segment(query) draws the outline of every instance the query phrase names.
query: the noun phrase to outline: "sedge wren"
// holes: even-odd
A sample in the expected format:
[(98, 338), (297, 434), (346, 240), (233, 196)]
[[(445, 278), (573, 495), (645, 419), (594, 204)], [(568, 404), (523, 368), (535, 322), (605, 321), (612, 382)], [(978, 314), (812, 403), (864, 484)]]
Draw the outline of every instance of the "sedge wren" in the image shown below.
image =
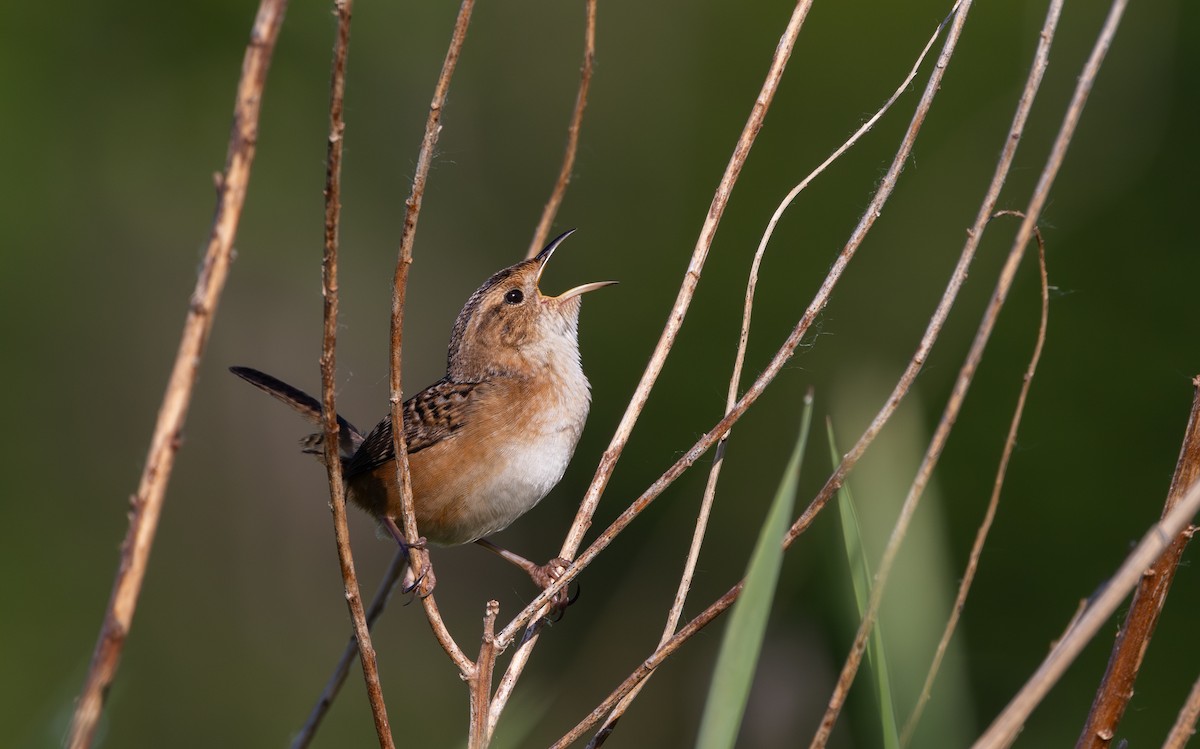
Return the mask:
[[(403, 403), (403, 419), (418, 532), (432, 544), (447, 546), (477, 542), (525, 570), (541, 588), (554, 579), (566, 563), (557, 559), (541, 567), (490, 543), (486, 537), (503, 529), (534, 506), (561, 480), (582, 431), (590, 406), (590, 385), (581, 367), (577, 333), (582, 294), (615, 283), (611, 280), (580, 285), (556, 297), (543, 296), (537, 285), (548, 260), (573, 229), (556, 238), (536, 256), (497, 272), (472, 294), (457, 317), (450, 340), (446, 375)], [(400, 517), (401, 497), (397, 481), (391, 417), (388, 413), (367, 436), (339, 417), (341, 454), (348, 498), (387, 527), (402, 544), (395, 520)], [(234, 366), (230, 371), (287, 404), (313, 423), (321, 423), (321, 403), (310, 395), (254, 369)], [(302, 439), (303, 450), (323, 458), (322, 433)]]

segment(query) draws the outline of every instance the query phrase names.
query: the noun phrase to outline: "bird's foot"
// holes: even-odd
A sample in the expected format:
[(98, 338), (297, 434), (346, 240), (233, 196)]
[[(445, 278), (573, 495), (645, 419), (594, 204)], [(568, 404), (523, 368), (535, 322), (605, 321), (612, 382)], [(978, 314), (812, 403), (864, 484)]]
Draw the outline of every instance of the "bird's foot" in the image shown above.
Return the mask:
[[(544, 590), (554, 584), (565, 572), (570, 563), (569, 560), (557, 557), (542, 565), (529, 568), (528, 573), (535, 584)], [(580, 589), (577, 583), (574, 594), (569, 592), (569, 586), (563, 588), (556, 592), (552, 599), (552, 610), (553, 618), (549, 621), (556, 622), (562, 619), (568, 606), (572, 604), (578, 599)]]
[(401, 589), (401, 593), (413, 595), (405, 605), (407, 605), (417, 598), (424, 599), (431, 595), (436, 584), (436, 578), (431, 565), (427, 561), (419, 575), (414, 576), (411, 564)]

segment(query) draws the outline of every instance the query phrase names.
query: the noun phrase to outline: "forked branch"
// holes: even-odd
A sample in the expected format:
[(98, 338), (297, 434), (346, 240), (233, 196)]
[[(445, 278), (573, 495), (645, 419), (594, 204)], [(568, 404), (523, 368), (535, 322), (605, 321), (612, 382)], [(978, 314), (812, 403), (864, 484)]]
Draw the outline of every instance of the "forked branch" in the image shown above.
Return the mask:
[(568, 131), (563, 161), (552, 192), (544, 208), (526, 256), (531, 259), (545, 246), (551, 227), (564, 198), (573, 170), (579, 142), (582, 121), (594, 68), (597, 0), (585, 0), (585, 46), (579, 87)]

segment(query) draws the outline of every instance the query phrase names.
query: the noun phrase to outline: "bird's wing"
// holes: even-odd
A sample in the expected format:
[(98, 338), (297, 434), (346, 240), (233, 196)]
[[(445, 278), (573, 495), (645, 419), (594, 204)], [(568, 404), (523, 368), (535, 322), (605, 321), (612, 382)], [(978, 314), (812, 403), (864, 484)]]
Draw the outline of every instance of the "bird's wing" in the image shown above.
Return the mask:
[[(408, 454), (414, 454), (451, 436), (465, 425), (473, 398), (483, 388), (483, 383), (458, 383), (443, 379), (415, 395), (403, 404), (405, 438)], [(346, 465), (345, 472), (346, 478), (372, 470), (395, 457), (391, 415), (387, 414), (369, 434)]]

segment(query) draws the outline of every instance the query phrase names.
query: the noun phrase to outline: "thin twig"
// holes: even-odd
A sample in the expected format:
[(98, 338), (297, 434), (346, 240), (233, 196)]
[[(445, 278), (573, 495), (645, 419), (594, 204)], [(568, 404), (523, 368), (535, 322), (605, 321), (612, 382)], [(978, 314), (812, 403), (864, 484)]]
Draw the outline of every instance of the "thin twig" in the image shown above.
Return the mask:
[(71, 749), (90, 747), (131, 626), (180, 440), (198, 370), (225, 282), (257, 144), (260, 109), (268, 69), (287, 5), (286, 0), (261, 0), (245, 53), (237, 94), (225, 169), (218, 183), (217, 205), (205, 255), (187, 313), (178, 350), (160, 409), (137, 491), (130, 499), (129, 527), (123, 542), (113, 587), (83, 688), (77, 701), (67, 743)]
[(1193, 685), (1188, 697), (1178, 714), (1177, 719), (1161, 749), (1184, 749), (1191, 737), (1196, 733), (1198, 720), (1200, 722), (1200, 677)]
[[(401, 357), (405, 298), (417, 222), (435, 146), (441, 129), (440, 121), (451, 79), (464, 43), (475, 0), (462, 0), (452, 36), (431, 103), (410, 195), (406, 202), (406, 209), (394, 279), (391, 319), (390, 370), (390, 401), (398, 485), (401, 489), (403, 530), (410, 549), (410, 560), (417, 581), (432, 579), (428, 554), (422, 547), (415, 519), (407, 449), (403, 429), (403, 397), (401, 385)], [(468, 676), (475, 667), (449, 633), (437, 607), (432, 594), (421, 598), (430, 625), (438, 641), (464, 676)]]
[(664, 644), (659, 647), (604, 700), (586, 717), (570, 731), (553, 744), (551, 749), (564, 749), (580, 738), (597, 722), (613, 709), (615, 705), (641, 683), (686, 642), (719, 615), (730, 608), (736, 600), (744, 585), (744, 581), (740, 581), (729, 591), (689, 622)]
[(570, 180), (578, 148), (580, 130), (594, 68), (597, 0), (586, 0), (585, 5), (586, 20), (585, 25), (585, 48), (579, 87), (567, 135), (567, 143), (561, 168), (551, 195), (544, 208), (526, 256), (531, 259), (544, 247), (554, 220), (560, 207)]
[(1167, 550), (1175, 538), (1188, 527), (1190, 522), (1200, 511), (1200, 480), (1185, 491), (1179, 502), (1162, 520), (1150, 527), (1137, 546), (1117, 571), (1107, 582), (1075, 626), (1056, 644), (1036, 671), (984, 733), (973, 745), (973, 749), (994, 749), (1011, 745), (1028, 717), (1078, 655), (1108, 620), (1138, 583), (1146, 570)]
[[(902, 730), (900, 740), (901, 746), (908, 746), (932, 692), (933, 685), (963, 610), (976, 573), (981, 555), (996, 514), (1009, 463), (1016, 444), (1016, 440), (1028, 395), (1044, 346), (1048, 324), (1049, 302), (1049, 290), (1044, 241), (1040, 231), (1034, 230), (1038, 246), (1039, 273), (1041, 297), (1041, 314), (1034, 349), (1023, 377), (1023, 381), (1014, 410), (994, 480), (992, 493), (969, 555), (968, 563), (959, 584), (954, 604), (937, 647), (921, 691), (914, 707)], [(996, 215), (1020, 215), (1011, 211), (1002, 211)]]
[[(347, 678), (351, 664), (358, 653), (357, 637), (352, 633), (341, 656), (316, 703), (311, 710), (308, 718), (297, 735), (293, 738), (291, 749), (306, 749), (311, 743), (324, 718)], [(366, 621), (368, 629), (372, 628), (384, 611), (396, 582), (403, 576), (407, 566), (407, 556), (402, 549), (398, 549), (378, 588), (366, 613)]]
[(347, 518), (345, 490), (340, 453), (339, 427), (335, 410), (336, 338), (339, 305), (338, 288), (338, 244), (340, 209), (340, 174), (345, 128), (343, 113), (346, 62), (353, 0), (334, 0), (338, 22), (331, 77), (330, 124), (327, 151), (323, 269), (324, 328), (320, 364), (322, 380), (322, 415), (324, 423), (324, 461), (327, 471), (336, 544), (346, 599), (355, 633), (368, 698), (380, 746), (388, 748), (394, 747), (374, 651), (371, 641), (354, 565)]
[[(1183, 553), (1192, 536), (1192, 529), (1188, 528), (1176, 537), (1163, 555), (1145, 571), (1131, 602), (1124, 623), (1119, 632), (1105, 673), (1077, 745), (1077, 749), (1103, 749), (1111, 743), (1122, 716), (1134, 692), (1134, 683), (1165, 602)], [(1195, 389), (1193, 405), (1181, 450), (1163, 512), (1164, 517), (1177, 503), (1184, 490), (1200, 478), (1200, 376), (1192, 380)]]
[[(908, 88), (916, 76), (922, 63), (946, 24), (944, 20), (938, 26), (918, 56), (908, 74), (885, 103), (824, 161), (789, 192), (776, 208), (764, 232), (752, 261), (745, 293), (742, 324), (734, 365), (728, 388), (725, 414), (729, 414), (736, 402), (747, 346), (755, 293), (760, 266), (775, 228), (785, 211), (805, 188), (830, 165), (858, 142), (882, 117)], [(659, 645), (664, 644), (676, 631), (693, 577), (709, 519), (729, 434), (727, 432), (717, 444), (694, 529), (691, 543), (673, 603)], [(600, 747), (646, 683), (648, 677), (626, 695), (607, 718), (588, 745), (588, 749)]]

